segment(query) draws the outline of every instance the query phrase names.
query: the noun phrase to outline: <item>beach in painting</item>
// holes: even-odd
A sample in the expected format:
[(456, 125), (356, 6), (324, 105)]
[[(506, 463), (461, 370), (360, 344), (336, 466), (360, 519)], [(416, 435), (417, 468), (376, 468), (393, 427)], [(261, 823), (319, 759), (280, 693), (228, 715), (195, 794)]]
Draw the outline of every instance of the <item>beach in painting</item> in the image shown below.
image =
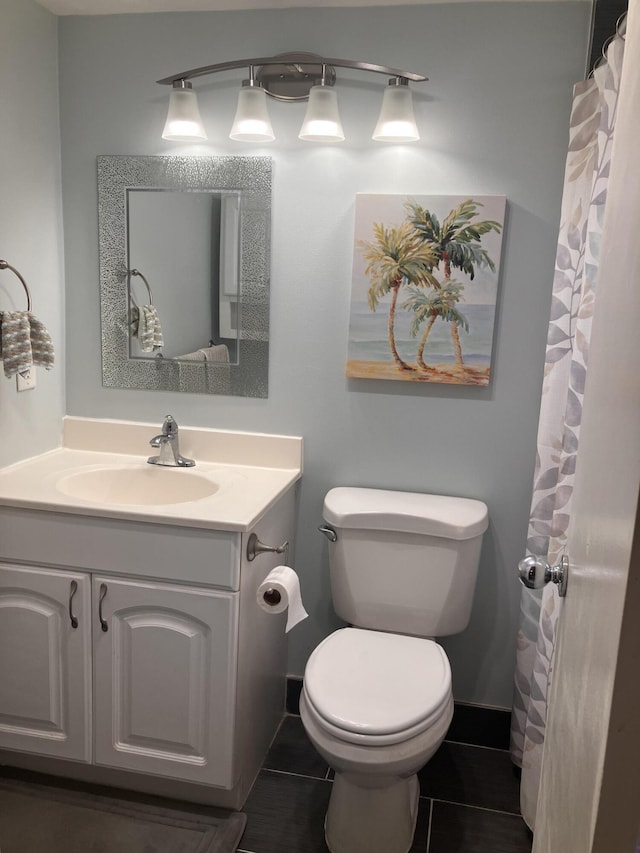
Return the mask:
[(426, 372), (416, 367), (415, 363), (407, 362), (413, 370), (400, 369), (394, 362), (347, 360), (346, 378), (365, 379), (378, 379), (433, 383), (483, 386), (489, 385), (489, 368), (466, 365), (459, 366), (452, 363), (435, 364)]
[[(476, 385), (489, 385), (492, 338), (487, 336), (486, 330), (493, 327), (495, 304), (464, 305), (462, 309), (469, 322), (470, 329), (468, 333), (460, 328), (460, 336), (464, 360), (464, 365), (455, 365), (449, 324), (444, 322), (435, 324), (424, 353), (424, 360), (431, 369), (427, 372), (421, 369), (409, 370), (400, 369), (395, 363), (390, 352), (388, 338), (388, 312), (381, 308), (376, 313), (370, 312), (367, 302), (352, 302), (351, 309), (348, 356), (346, 374), (348, 378), (386, 379), (419, 382)], [(395, 330), (396, 347), (400, 356), (410, 367), (416, 367), (416, 352), (418, 340), (410, 335), (411, 316), (406, 312), (397, 312)]]

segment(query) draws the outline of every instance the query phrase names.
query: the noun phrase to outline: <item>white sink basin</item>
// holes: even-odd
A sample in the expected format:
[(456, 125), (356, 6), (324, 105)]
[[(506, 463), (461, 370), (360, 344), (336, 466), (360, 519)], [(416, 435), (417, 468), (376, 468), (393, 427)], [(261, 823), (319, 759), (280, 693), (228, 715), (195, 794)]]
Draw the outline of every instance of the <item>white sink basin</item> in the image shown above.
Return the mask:
[(61, 477), (56, 484), (58, 490), (69, 497), (81, 499), (106, 505), (166, 505), (190, 502), (209, 497), (217, 492), (219, 487), (216, 482), (191, 470), (146, 464), (138, 467), (129, 466), (102, 468), (90, 468)]
[(158, 429), (157, 425), (110, 420), (65, 418), (64, 445), (34, 457), (0, 469), (0, 512), (6, 507), (133, 521), (221, 531), (251, 531), (259, 519), (300, 479), (302, 466), (302, 440), (294, 436), (280, 436), (183, 427), (183, 453), (196, 460), (195, 468), (180, 469), (146, 464), (149, 438)]

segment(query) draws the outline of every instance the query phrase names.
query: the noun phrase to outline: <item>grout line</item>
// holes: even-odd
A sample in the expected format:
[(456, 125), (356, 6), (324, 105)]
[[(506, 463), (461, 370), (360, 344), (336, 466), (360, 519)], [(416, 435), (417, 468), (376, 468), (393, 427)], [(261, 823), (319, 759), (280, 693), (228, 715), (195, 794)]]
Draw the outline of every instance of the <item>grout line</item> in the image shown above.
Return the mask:
[(431, 799), (429, 809), (429, 819), (428, 826), (427, 841), (425, 851), (425, 853), (429, 853), (430, 844), (431, 840), (432, 820), (433, 816), (433, 801)]
[(286, 775), (291, 776), (297, 778), (303, 778), (316, 781), (332, 781), (327, 779), (325, 775), (325, 777), (315, 776), (287, 771), (277, 770), (277, 769), (262, 767), (261, 771), (273, 773), (280, 775)]
[(497, 809), (486, 807), (455, 801), (444, 800), (437, 798), (432, 798), (432, 802), (439, 802), (439, 803), (455, 805), (498, 814), (501, 814), (523, 818), (520, 812), (512, 812), (501, 809)]

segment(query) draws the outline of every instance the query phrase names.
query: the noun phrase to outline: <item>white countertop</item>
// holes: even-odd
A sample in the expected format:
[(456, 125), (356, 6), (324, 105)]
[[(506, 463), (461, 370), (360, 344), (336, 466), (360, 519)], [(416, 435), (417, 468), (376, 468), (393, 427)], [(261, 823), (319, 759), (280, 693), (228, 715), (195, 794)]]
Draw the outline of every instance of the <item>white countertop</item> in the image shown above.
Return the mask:
[[(148, 465), (147, 458), (157, 452), (149, 447), (148, 441), (161, 431), (159, 425), (77, 418), (64, 418), (64, 446), (0, 470), (0, 506), (23, 507), (39, 510), (221, 530), (246, 531), (300, 478), (302, 471), (302, 438), (180, 427), (180, 448), (182, 455), (196, 459), (196, 467), (180, 468)], [(208, 496), (179, 503), (111, 503), (85, 499), (67, 494), (58, 487), (64, 479), (83, 471), (131, 467), (133, 477), (137, 469), (144, 477), (155, 477), (162, 490), (170, 478), (198, 477), (213, 481), (218, 489)], [(170, 495), (171, 485), (165, 489)]]

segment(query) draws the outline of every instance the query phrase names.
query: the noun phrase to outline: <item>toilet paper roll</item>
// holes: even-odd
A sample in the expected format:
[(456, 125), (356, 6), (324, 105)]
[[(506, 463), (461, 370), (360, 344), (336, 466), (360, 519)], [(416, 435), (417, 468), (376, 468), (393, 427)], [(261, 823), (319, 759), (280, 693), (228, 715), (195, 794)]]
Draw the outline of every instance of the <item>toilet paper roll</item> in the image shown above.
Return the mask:
[(259, 586), (257, 592), (257, 601), (259, 605), (265, 612), (274, 613), (279, 613), (288, 610), (285, 632), (289, 632), (293, 627), (308, 616), (302, 602), (298, 575), (292, 568), (285, 566), (279, 566), (270, 571), (264, 580)]

